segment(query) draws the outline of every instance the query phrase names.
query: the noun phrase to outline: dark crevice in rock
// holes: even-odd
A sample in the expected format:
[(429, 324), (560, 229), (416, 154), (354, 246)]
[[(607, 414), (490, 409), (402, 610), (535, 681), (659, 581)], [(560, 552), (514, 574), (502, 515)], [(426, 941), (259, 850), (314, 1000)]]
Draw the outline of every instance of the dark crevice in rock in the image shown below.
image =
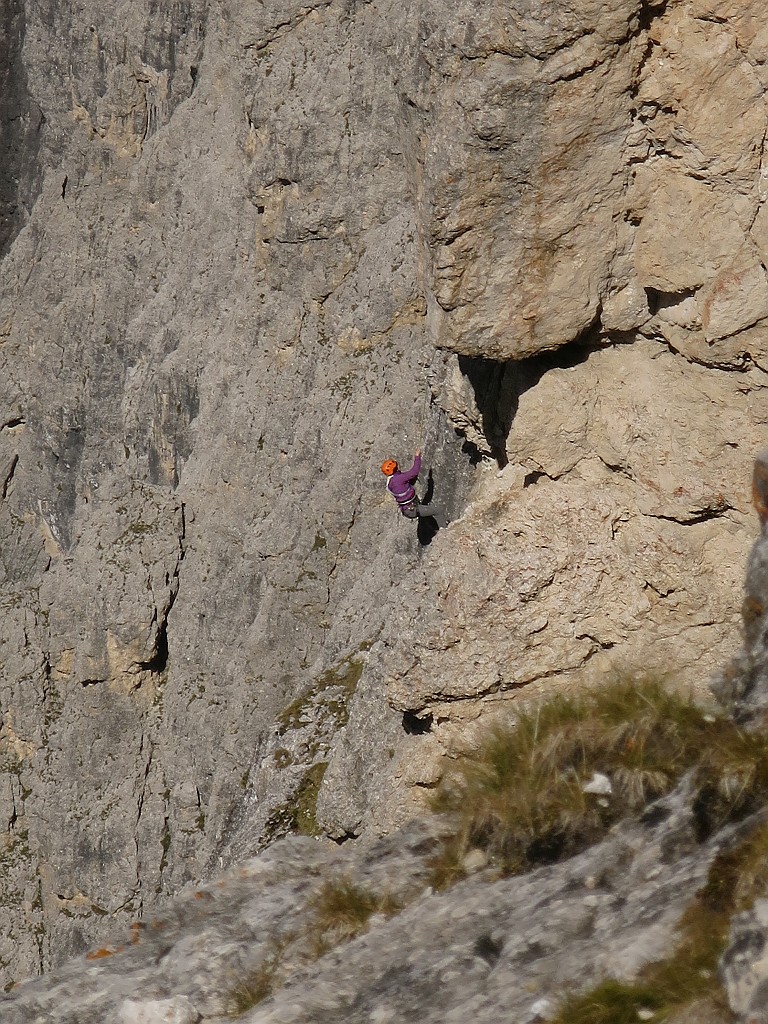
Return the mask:
[(357, 838), (357, 834), (350, 831), (343, 834), (339, 836), (333, 836), (329, 837), (336, 845), (340, 846), (348, 842)]
[[(460, 370), (472, 386), (476, 405), (481, 415), (482, 429), (492, 455), (501, 469), (508, 464), (506, 442), (522, 395), (537, 384), (546, 373), (554, 369), (569, 369), (584, 363), (594, 351), (605, 347), (599, 336), (599, 311), (594, 319), (577, 338), (564, 346), (523, 359), (503, 362), (485, 358), (459, 355), (458, 360)], [(463, 450), (472, 457), (479, 449), (467, 440)]]
[(477, 445), (467, 439), (465, 439), (462, 444), (461, 450), (464, 455), (467, 456), (471, 466), (478, 466), (483, 460), (483, 452), (479, 449)]
[(669, 806), (665, 804), (656, 802), (651, 804), (640, 814), (639, 819), (641, 823), (649, 828), (655, 828), (663, 823), (670, 818), (672, 812)]
[(532, 471), (526, 474), (523, 481), (523, 489), (527, 488), (536, 484), (541, 478), (545, 478), (549, 479), (548, 475), (542, 470), (540, 471)]
[(643, 4), (638, 15), (638, 23), (641, 31), (649, 31), (654, 22), (664, 16), (666, 12), (668, 4), (668, 0), (662, 0), (662, 2), (647, 2)]
[(7, 496), (8, 490), (13, 479), (18, 462), (18, 457), (17, 455), (13, 457), (9, 466), (5, 472), (2, 488), (2, 497), (4, 500)]
[(439, 531), (440, 526), (437, 520), (434, 516), (422, 516), (418, 519), (417, 526), (417, 539), (420, 546), (425, 547), (429, 546)]
[[(78, 480), (86, 448), (87, 434), (84, 426), (61, 423), (46, 455), (52, 486), (52, 495), (50, 501), (45, 503), (48, 513), (46, 520), (51, 531), (63, 550), (70, 552), (74, 544), (73, 527), (76, 518), (78, 501)], [(60, 417), (64, 420), (64, 412), (59, 412)]]
[(459, 356), (458, 362), (461, 371), (467, 378), (472, 386), (478, 408), (481, 414), (483, 431), (488, 442), (491, 453), (501, 468), (507, 464), (506, 441), (517, 407), (519, 396), (514, 389), (506, 384), (511, 363), (499, 362), (481, 357)]
[(140, 669), (157, 674), (163, 673), (167, 667), (169, 650), (168, 646), (167, 627), (167, 618), (159, 625), (153, 654), (148, 661), (140, 663)]
[(428, 714), (423, 717), (418, 716), (412, 712), (407, 711), (403, 713), (402, 726), (405, 732), (409, 735), (423, 735), (427, 734), (431, 731), (433, 724), (433, 718), (432, 714)]
[(484, 933), (478, 936), (474, 944), (474, 951), (476, 955), (492, 966), (497, 962), (503, 950), (503, 941), (494, 938), (491, 934)]
[(649, 287), (645, 289), (650, 314), (655, 315), (661, 310), (676, 306), (686, 299), (695, 296), (697, 288), (685, 289), (674, 292), (666, 292)]
[(675, 516), (671, 515), (656, 514), (644, 513), (649, 518), (672, 522), (676, 523), (683, 526), (692, 526), (707, 522), (721, 518), (728, 512), (734, 510), (734, 506), (725, 503), (712, 508), (708, 508), (686, 515)]
[(148, 660), (139, 664), (140, 669), (157, 674), (163, 674), (167, 669), (169, 654), (168, 631), (168, 620), (178, 595), (180, 566), (186, 553), (184, 543), (186, 532), (186, 522), (185, 509), (182, 504), (180, 511), (181, 515), (181, 530), (178, 537), (179, 545), (179, 556), (175, 571), (172, 578), (168, 605), (159, 623), (153, 653)]

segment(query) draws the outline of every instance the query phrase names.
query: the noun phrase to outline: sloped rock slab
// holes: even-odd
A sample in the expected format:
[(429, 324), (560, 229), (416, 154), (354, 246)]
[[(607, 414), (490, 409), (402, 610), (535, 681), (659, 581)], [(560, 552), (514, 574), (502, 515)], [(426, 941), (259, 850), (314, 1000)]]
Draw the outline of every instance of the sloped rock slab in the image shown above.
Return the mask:
[[(496, 880), (487, 870), (439, 895), (426, 887), (426, 873), (444, 824), (435, 818), (416, 823), (370, 847), (327, 844), (300, 837), (286, 839), (207, 886), (184, 894), (165, 917), (134, 925), (129, 938), (74, 961), (49, 977), (25, 983), (0, 1002), (3, 1024), (98, 1024), (105, 1021), (210, 1022), (237, 1012), (242, 1021), (276, 1024), (389, 1021), (484, 1022), (532, 1020), (545, 1000), (553, 1007), (566, 989), (586, 987), (605, 976), (626, 978), (673, 948), (679, 916), (704, 882), (711, 861), (733, 834), (733, 829), (700, 846), (695, 841), (686, 785), (652, 807), (639, 822), (623, 825), (603, 843), (564, 863), (515, 878)], [(342, 877), (373, 891), (411, 902), (395, 917), (374, 916), (365, 935), (312, 960), (311, 942), (316, 925), (312, 900), (325, 880)], [(275, 959), (275, 949), (281, 949), (281, 988), (249, 1009), (237, 1008), (237, 994)]]

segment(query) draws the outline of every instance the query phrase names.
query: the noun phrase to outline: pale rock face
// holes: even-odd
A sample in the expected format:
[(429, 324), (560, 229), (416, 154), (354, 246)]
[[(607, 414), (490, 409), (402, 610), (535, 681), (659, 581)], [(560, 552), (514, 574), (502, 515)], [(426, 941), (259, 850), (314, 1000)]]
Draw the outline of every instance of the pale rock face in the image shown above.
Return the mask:
[(764, 63), (755, 5), (747, 3), (726, 16), (708, 9), (706, 4), (676, 4), (649, 31), (650, 48), (638, 81), (638, 117), (645, 129), (636, 138), (644, 156), (629, 194), (631, 218), (637, 221), (636, 270), (642, 285), (661, 293), (663, 307), (671, 304), (663, 298), (669, 293), (696, 296), (698, 315), (685, 322), (657, 321), (658, 329), (670, 344), (689, 358), (719, 366), (765, 363), (765, 329), (743, 336), (743, 332), (768, 316), (768, 284), (761, 247), (762, 206), (765, 199), (763, 142), (766, 126)]
[[(522, 372), (506, 381), (516, 412), (506, 445), (509, 465), (499, 474), (487, 467), (482, 484), (462, 518), (433, 542), (434, 563), (411, 575), (409, 591), (390, 609), (390, 633), (375, 647), (360, 684), (384, 686), (391, 706), (433, 722), (431, 734), (403, 757), (417, 786), (431, 787), (429, 760), (441, 748), (451, 753), (463, 745), (467, 727), (477, 719), (580, 681), (597, 681), (609, 674), (657, 674), (708, 697), (708, 680), (737, 645), (743, 567), (755, 532), (749, 485), (752, 457), (764, 440), (765, 378), (759, 371), (736, 376), (684, 363), (657, 342), (638, 343), (595, 351), (571, 368), (553, 369), (532, 384)], [(320, 804), (324, 819), (340, 834), (370, 820), (362, 805), (369, 799), (378, 820), (399, 820), (404, 798), (381, 806), (367, 777), (355, 772), (349, 740), (339, 740), (327, 773), (336, 793), (347, 792), (341, 778), (355, 778), (357, 794), (338, 798), (331, 813), (327, 794)], [(380, 783), (405, 789), (405, 768), (379, 758)], [(696, 422), (695, 448), (686, 430)]]
[(570, 342), (594, 322), (602, 295), (607, 292), (616, 241), (616, 218), (627, 183), (627, 170), (620, 156), (630, 125), (629, 98), (633, 69), (640, 56), (635, 35), (640, 4), (629, 0), (618, 5), (577, 5), (564, 12), (528, 5), (517, 13), (494, 4), (485, 33), (464, 43), (462, 49), (474, 62), (461, 62), (439, 97), (426, 164), (433, 204), (432, 244), (436, 300), (446, 315), (440, 319), (438, 343), (465, 355), (499, 359), (520, 358)]
[[(432, 0), (423, 3), (105, 4), (86, 3), (19, 3), (8, 16), (0, 102), (8, 160), (0, 172), (0, 715), (0, 903), (13, 908), (0, 939), (2, 984), (82, 950), (120, 919), (145, 914), (188, 882), (294, 828), (300, 802), (305, 825), (340, 838), (389, 829), (415, 811), (471, 725), (526, 699), (619, 669), (669, 671), (700, 689), (733, 645), (744, 558), (755, 530), (746, 489), (751, 459), (768, 426), (768, 228), (765, 143), (768, 32), (759, 0), (641, 3)], [(436, 508), (449, 525), (430, 544), (395, 512), (377, 467), (385, 456), (408, 460), (418, 446), (433, 470)]]
[[(505, 628), (489, 645), (496, 644), (494, 667), (508, 665), (504, 688), (520, 685), (542, 655), (536, 675), (547, 676), (554, 661), (580, 660), (579, 645), (598, 661), (618, 656), (678, 672), (694, 666), (701, 673), (703, 656), (714, 670), (736, 623), (737, 605), (728, 610), (721, 595), (736, 592), (749, 543), (749, 464), (762, 435), (758, 425), (753, 425), (743, 379), (713, 378), (711, 371), (682, 368), (673, 356), (649, 342), (595, 353), (577, 367), (550, 372), (521, 395), (506, 447), (511, 464), (457, 527), (466, 540), (453, 539), (462, 558), (471, 560), (457, 592), (462, 605), (442, 609), (443, 635), (456, 638), (493, 614), (493, 601), (503, 600)], [(682, 440), (685, 428), (705, 406), (710, 414), (700, 422), (695, 455)], [(747, 395), (759, 403), (765, 394), (759, 377)], [(467, 606), (468, 580), (488, 582), (477, 587), (475, 601)], [(460, 658), (462, 647), (453, 642), (445, 657)], [(593, 628), (599, 620), (611, 625), (607, 632)], [(552, 430), (552, 409), (563, 411)], [(514, 648), (527, 651), (525, 659), (511, 656)], [(704, 630), (701, 643), (693, 639), (697, 628)], [(478, 677), (458, 671), (454, 678)], [(553, 634), (562, 637), (553, 649)], [(730, 481), (741, 478), (736, 490)]]
[(182, 996), (161, 1000), (147, 1000), (143, 1001), (128, 999), (117, 1009), (119, 1024), (197, 1024), (202, 1018), (188, 998)]

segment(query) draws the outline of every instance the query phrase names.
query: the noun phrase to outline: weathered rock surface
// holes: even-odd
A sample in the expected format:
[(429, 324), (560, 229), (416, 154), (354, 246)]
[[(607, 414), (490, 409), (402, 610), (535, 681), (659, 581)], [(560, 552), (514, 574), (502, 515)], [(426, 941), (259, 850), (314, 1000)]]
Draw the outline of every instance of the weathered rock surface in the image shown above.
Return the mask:
[[(728, 833), (704, 845), (697, 844), (685, 787), (649, 812), (646, 822), (620, 828), (610, 840), (566, 863), (521, 878), (493, 881), (482, 873), (441, 895), (424, 888), (428, 861), (440, 829), (435, 822), (421, 821), (363, 851), (300, 838), (286, 839), (212, 883), (178, 898), (171, 913), (131, 929), (118, 944), (95, 949), (44, 980), (27, 982), (0, 1001), (4, 1024), (127, 1022), (205, 1022), (232, 1018), (252, 1022), (347, 1021), (498, 1021), (501, 1013), (515, 1021), (533, 1021), (545, 1000), (553, 1012), (568, 987), (583, 988), (605, 976), (630, 979), (644, 963), (664, 956), (674, 946), (680, 915), (704, 881), (713, 856), (734, 838)], [(324, 881), (341, 879), (408, 903), (403, 911), (392, 918), (374, 917), (366, 934), (317, 958), (312, 946), (323, 938), (312, 903)], [(266, 974), (274, 991), (250, 1011), (239, 996)]]
[[(5, 6), (0, 112), (6, 160), (0, 173), (0, 814), (2, 837), (0, 976), (4, 982), (48, 968), (219, 867), (295, 827), (342, 837), (385, 831), (411, 815), (470, 721), (513, 699), (632, 663), (666, 667), (702, 688), (731, 645), (743, 562), (753, 534), (744, 482), (767, 423), (768, 245), (764, 179), (768, 40), (757, 0), (543, 4), (506, 0), (485, 4), (267, 0), (266, 4), (14, 2)], [(407, 458), (421, 445), (434, 472), (434, 504), (451, 524), (428, 545), (397, 517), (380, 483), (381, 457)]]
[[(643, 967), (674, 955), (684, 915), (703, 891), (736, 883), (726, 867), (765, 827), (765, 809), (704, 839), (690, 775), (667, 796), (649, 805), (637, 820), (618, 823), (604, 841), (559, 864), (502, 880), (479, 849), (464, 860), (471, 878), (440, 894), (427, 885), (434, 856), (451, 823), (433, 817), (412, 822), (383, 840), (344, 845), (296, 837), (273, 843), (268, 850), (202, 887), (188, 886), (165, 915), (133, 923), (122, 941), (95, 948), (43, 980), (24, 982), (0, 1000), (0, 1011), (7, 1024), (95, 1024), (104, 1020), (133, 1024), (198, 1024), (235, 1018), (255, 1023), (393, 1020), (496, 1022), (501, 1014), (530, 1023), (553, 1017), (565, 994), (609, 979), (632, 982)], [(743, 648), (728, 677), (742, 683), (732, 688), (741, 710), (758, 714), (763, 703), (766, 606), (768, 523), (768, 456), (767, 452), (754, 463), (753, 495), (763, 531), (752, 551), (747, 571)], [(720, 977), (735, 1019), (756, 1023), (765, 1015), (767, 902), (757, 898), (751, 910), (733, 917), (731, 942), (720, 962)], [(355, 923), (351, 942), (344, 917), (327, 916), (323, 894), (329, 890), (360, 893), (382, 910)], [(725, 1024), (717, 1001), (693, 1002), (674, 1017), (677, 1024), (699, 1019)], [(597, 794), (610, 792), (611, 780), (597, 772), (584, 789)], [(333, 678), (319, 692), (343, 686), (342, 678)], [(678, 970), (696, 969), (689, 952)]]

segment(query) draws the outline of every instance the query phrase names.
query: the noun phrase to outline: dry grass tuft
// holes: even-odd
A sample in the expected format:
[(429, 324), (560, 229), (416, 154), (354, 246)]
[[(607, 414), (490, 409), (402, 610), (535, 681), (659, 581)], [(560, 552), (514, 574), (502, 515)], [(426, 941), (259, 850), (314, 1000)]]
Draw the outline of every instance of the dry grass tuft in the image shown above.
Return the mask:
[(269, 953), (258, 967), (238, 979), (229, 991), (226, 1015), (231, 1018), (241, 1017), (251, 1009), (265, 1000), (281, 987), (283, 980), (280, 975), (280, 969), (286, 949), (294, 937), (288, 936), (281, 939), (272, 940)]
[[(471, 849), (479, 847), (502, 874), (514, 874), (568, 857), (601, 838), (614, 822), (637, 811), (672, 788), (685, 771), (694, 770), (697, 789), (696, 811), (701, 835), (755, 808), (768, 793), (768, 745), (764, 737), (740, 732), (730, 721), (705, 714), (693, 701), (654, 679), (636, 680), (621, 679), (611, 685), (576, 697), (558, 696), (531, 711), (521, 713), (515, 721), (492, 729), (474, 754), (462, 760), (436, 791), (434, 810), (453, 816), (457, 829), (433, 864), (432, 885), (443, 888), (462, 876), (464, 859)], [(590, 794), (584, 788), (595, 772), (610, 778), (611, 794)]]
[(361, 934), (367, 930), (370, 918), (375, 914), (391, 916), (402, 910), (402, 904), (387, 894), (379, 895), (345, 877), (339, 877), (325, 882), (312, 902), (313, 922), (310, 943), (314, 957), (319, 957), (332, 948)]
[(625, 984), (611, 980), (606, 980), (584, 995), (566, 998), (553, 1024), (637, 1024), (641, 1019), (639, 1012), (647, 1010), (656, 1014), (663, 1004), (650, 987), (640, 984)]

